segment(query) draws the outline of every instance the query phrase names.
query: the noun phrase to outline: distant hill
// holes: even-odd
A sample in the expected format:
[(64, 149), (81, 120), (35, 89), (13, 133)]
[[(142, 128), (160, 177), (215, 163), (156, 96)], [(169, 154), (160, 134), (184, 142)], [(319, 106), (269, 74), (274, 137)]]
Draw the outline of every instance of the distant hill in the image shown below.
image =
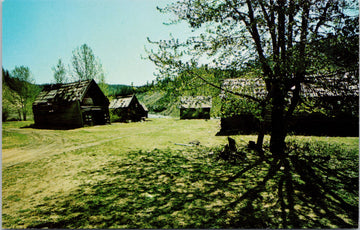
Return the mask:
[[(135, 88), (135, 92), (139, 100), (146, 105), (150, 113), (155, 113), (168, 116), (179, 117), (180, 113), (180, 97), (185, 96), (212, 96), (212, 102), (211, 117), (219, 117), (221, 105), (219, 96), (220, 90), (206, 83), (202, 80), (194, 75), (190, 74), (185, 74), (173, 79), (166, 78), (154, 84)], [(197, 70), (202, 77), (216, 85), (220, 85), (222, 79), (228, 77), (228, 75), (221, 73), (216, 73), (199, 69)]]
[[(219, 94), (214, 91), (214, 93), (205, 93), (199, 92), (195, 90), (191, 91), (179, 91), (179, 94), (173, 94), (165, 90), (155, 89), (146, 92), (136, 93), (137, 97), (139, 101), (145, 104), (149, 110), (149, 112), (155, 114), (159, 114), (167, 116), (178, 117), (180, 116), (180, 108), (179, 110), (180, 102), (180, 96), (211, 96), (212, 100), (211, 117), (219, 117), (220, 110), (221, 106)], [(211, 89), (211, 86), (208, 87)]]
[(108, 93), (107, 91), (108, 96), (115, 96), (126, 95), (131, 94), (135, 92), (134, 87), (128, 85), (120, 84), (108, 84)]

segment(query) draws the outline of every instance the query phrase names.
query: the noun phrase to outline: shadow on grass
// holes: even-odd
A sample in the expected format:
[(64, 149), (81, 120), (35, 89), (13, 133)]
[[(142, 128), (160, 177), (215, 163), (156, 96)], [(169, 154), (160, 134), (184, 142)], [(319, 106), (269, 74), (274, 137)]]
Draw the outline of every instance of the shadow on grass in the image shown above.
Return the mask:
[[(127, 161), (113, 161), (100, 169), (83, 171), (80, 175), (89, 178), (102, 175), (105, 179), (81, 185), (79, 189), (66, 196), (52, 198), (37, 207), (36, 211), (28, 211), (28, 215), (36, 216), (42, 221), (33, 221), (27, 228), (198, 228), (356, 228), (358, 216), (358, 167), (356, 151), (347, 151), (337, 146), (328, 146), (324, 143), (299, 145), (290, 142), (288, 156), (282, 160), (265, 161), (254, 153), (247, 152), (247, 158), (235, 164), (216, 159), (217, 151), (195, 148), (190, 151), (156, 150), (149, 152), (130, 152)], [(265, 154), (266, 159), (271, 158)]]
[(35, 125), (35, 123), (32, 124), (20, 127), (22, 129), (30, 128), (32, 129), (36, 129), (53, 130), (70, 130), (80, 128), (80, 127), (69, 126), (65, 126), (57, 125), (59, 126), (53, 125)]

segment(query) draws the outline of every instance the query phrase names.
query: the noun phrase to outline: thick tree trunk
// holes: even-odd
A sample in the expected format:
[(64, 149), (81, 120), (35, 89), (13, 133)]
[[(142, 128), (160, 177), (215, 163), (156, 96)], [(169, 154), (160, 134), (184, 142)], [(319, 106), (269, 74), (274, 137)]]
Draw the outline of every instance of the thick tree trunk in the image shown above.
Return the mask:
[(271, 130), (270, 149), (271, 153), (276, 157), (283, 158), (285, 149), (286, 127), (286, 122), (284, 114), (285, 102), (284, 95), (281, 90), (278, 84), (273, 85), (271, 100), (272, 107), (271, 116)]
[(27, 116), (26, 111), (24, 111), (23, 114), (23, 120), (26, 121), (27, 119), (26, 114)]
[(285, 122), (283, 118), (284, 118), (281, 114), (282, 111), (278, 110), (273, 112), (272, 119), (271, 137), (270, 142), (270, 150), (273, 155), (278, 157), (282, 157), (284, 155), (285, 145), (286, 132), (285, 131)]
[(23, 120), (26, 121), (26, 113), (27, 115), (26, 110), (26, 106), (24, 102), (22, 105), (22, 106)]
[(257, 149), (262, 150), (264, 137), (264, 131), (261, 129), (258, 134), (256, 145)]
[(263, 103), (261, 106), (261, 116), (263, 120), (261, 122), (260, 120), (260, 125), (257, 140), (256, 145), (257, 149), (261, 151), (262, 152), (264, 137), (266, 130), (267, 123), (266, 118), (267, 110), (266, 105), (268, 101), (268, 98), (266, 98), (265, 101), (261, 102)]
[(18, 109), (17, 113), (18, 111), (18, 115), (20, 122), (22, 120), (22, 116), (21, 109)]

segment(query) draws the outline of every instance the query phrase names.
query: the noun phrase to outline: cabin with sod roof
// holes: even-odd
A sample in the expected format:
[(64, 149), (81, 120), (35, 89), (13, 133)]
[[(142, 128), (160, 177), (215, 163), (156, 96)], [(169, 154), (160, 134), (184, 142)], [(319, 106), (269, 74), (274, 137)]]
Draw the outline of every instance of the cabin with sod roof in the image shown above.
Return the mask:
[(180, 119), (210, 119), (210, 113), (212, 105), (212, 98), (209, 96), (199, 96), (193, 97), (189, 96), (185, 96), (180, 98)]
[(73, 128), (86, 126), (110, 124), (110, 119), (108, 106), (110, 102), (93, 79), (91, 80), (77, 81), (77, 82), (62, 84), (57, 84), (45, 85), (33, 104), (33, 111), (35, 123), (35, 126), (42, 127), (46, 127)]
[(136, 96), (134, 95), (129, 95), (125, 96), (119, 96), (115, 99), (111, 101), (109, 107), (112, 117), (112, 121), (124, 122), (128, 122), (130, 121), (134, 122), (144, 120), (148, 117), (148, 110), (144, 104), (140, 103)]

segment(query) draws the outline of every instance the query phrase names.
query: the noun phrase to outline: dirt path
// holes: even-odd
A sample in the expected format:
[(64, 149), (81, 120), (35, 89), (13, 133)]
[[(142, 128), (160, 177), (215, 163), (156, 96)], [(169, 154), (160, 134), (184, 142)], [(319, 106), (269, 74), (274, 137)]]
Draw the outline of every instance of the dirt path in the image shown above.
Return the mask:
[(29, 162), (76, 150), (97, 146), (104, 146), (104, 150), (116, 153), (124, 152), (132, 150), (142, 150), (158, 148), (175, 148), (179, 149), (185, 147), (176, 145), (173, 143), (182, 143), (186, 144), (196, 139), (201, 142), (201, 145), (215, 145), (223, 142), (224, 138), (215, 136), (219, 122), (214, 120), (204, 121), (190, 121), (175, 119), (159, 119), (153, 118), (146, 122), (122, 123), (115, 123), (108, 126), (100, 126), (86, 127), (78, 129), (64, 130), (53, 130), (26, 128), (22, 128), (14, 123), (7, 123), (3, 129), (3, 138), (2, 165), (6, 167), (20, 163)]
[(49, 142), (47, 142), (35, 148), (24, 148), (2, 149), (2, 160), (3, 166), (11, 166), (16, 164), (34, 160), (38, 159), (45, 156), (47, 157), (59, 154), (65, 152), (86, 148), (102, 144), (108, 142), (120, 139), (123, 137), (119, 137), (92, 142), (84, 143), (74, 146), (64, 145), (63, 139), (59, 140), (55, 137)]
[[(72, 134), (72, 132), (77, 132), (80, 130), (72, 130), (69, 132), (62, 132), (58, 133), (52, 130), (45, 130), (23, 129), (12, 128), (6, 131), (23, 134), (30, 136), (31, 138), (29, 143), (22, 147), (11, 148), (7, 149), (2, 149), (2, 163), (3, 167), (6, 167), (43, 158), (52, 156), (66, 152), (82, 149), (95, 146), (125, 138), (134, 136), (135, 135), (124, 132), (104, 132), (100, 135), (96, 136), (92, 135), (86, 135)], [(148, 134), (154, 131), (154, 129), (143, 131), (135, 133), (138, 135), (143, 134)], [(89, 133), (96, 133), (100, 131), (96, 130), (85, 130)], [(158, 131), (164, 128), (156, 127), (157, 132)]]

